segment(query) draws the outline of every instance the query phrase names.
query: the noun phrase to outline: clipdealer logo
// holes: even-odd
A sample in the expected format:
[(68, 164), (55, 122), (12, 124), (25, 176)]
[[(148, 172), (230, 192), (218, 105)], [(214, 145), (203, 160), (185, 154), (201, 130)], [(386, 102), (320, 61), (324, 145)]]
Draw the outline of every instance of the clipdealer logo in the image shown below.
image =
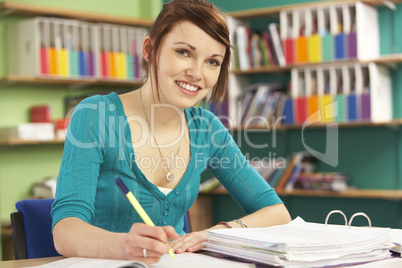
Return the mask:
[(338, 123), (335, 122), (326, 124), (326, 144), (324, 153), (318, 151), (309, 146), (305, 141), (305, 135), (304, 137), (306, 127), (307, 127), (315, 123), (319, 123), (322, 124), (322, 119), (332, 119), (338, 117), (338, 102), (336, 101), (329, 104), (324, 107), (324, 111), (318, 110), (308, 117), (305, 121), (302, 126), (302, 142), (304, 147), (307, 151), (318, 159), (333, 167), (338, 166), (339, 154), (339, 140)]

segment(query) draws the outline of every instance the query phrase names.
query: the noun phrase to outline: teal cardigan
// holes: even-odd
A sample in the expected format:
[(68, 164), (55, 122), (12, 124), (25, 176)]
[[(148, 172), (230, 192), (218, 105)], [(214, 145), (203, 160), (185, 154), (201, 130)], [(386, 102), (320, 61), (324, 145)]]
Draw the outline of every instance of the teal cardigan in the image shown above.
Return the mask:
[(201, 108), (192, 107), (185, 110), (191, 142), (190, 146), (191, 156), (186, 172), (177, 186), (166, 196), (156, 186), (148, 181), (136, 164), (131, 139), (131, 132), (118, 94), (112, 93), (105, 96), (93, 96), (82, 101), (75, 109), (69, 125), (57, 184), (56, 197), (52, 207), (53, 226), (60, 220), (67, 217), (77, 217), (88, 223), (112, 232), (128, 232), (134, 222), (143, 222), (140, 217), (115, 185), (115, 178), (120, 177), (139, 201), (154, 223), (159, 226), (172, 225), (179, 234), (183, 234), (184, 216), (197, 198), (200, 182), (200, 175), (207, 167), (216, 176), (247, 215), (267, 206), (283, 203), (275, 192), (249, 163), (243, 155), (227, 130), (213, 113)]

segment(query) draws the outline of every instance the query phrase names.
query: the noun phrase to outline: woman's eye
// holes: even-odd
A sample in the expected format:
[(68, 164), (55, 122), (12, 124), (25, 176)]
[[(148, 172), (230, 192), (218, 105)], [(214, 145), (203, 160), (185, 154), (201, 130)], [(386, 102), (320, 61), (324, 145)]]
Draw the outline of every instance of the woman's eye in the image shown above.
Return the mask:
[(177, 53), (183, 56), (188, 56), (188, 51), (185, 49), (179, 49), (175, 51), (177, 52)]
[(215, 60), (209, 60), (208, 63), (209, 64), (213, 66), (216, 66), (217, 67), (221, 65), (220, 62), (219, 62)]

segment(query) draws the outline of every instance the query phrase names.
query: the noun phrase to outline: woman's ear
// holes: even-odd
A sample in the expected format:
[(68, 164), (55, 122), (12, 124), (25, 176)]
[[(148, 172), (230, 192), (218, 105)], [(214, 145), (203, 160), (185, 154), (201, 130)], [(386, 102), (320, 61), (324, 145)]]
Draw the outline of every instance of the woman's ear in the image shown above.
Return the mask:
[(149, 62), (151, 54), (152, 48), (152, 43), (150, 37), (151, 36), (147, 36), (144, 40), (142, 48), (142, 53), (143, 57), (147, 63), (148, 62)]

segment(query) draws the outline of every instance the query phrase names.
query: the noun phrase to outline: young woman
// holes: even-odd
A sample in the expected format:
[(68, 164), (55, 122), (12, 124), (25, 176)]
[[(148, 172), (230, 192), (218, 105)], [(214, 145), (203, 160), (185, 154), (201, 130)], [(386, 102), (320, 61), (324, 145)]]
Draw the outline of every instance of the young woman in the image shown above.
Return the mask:
[[(245, 217), (211, 227), (211, 229), (233, 227), (260, 227), (288, 223), (290, 219), (289, 213), (275, 192), (248, 163), (226, 129), (212, 113), (193, 106), (210, 94), (215, 102), (221, 99), (227, 86), (230, 51), (229, 33), (224, 18), (215, 6), (203, 0), (176, 0), (164, 5), (143, 45), (143, 66), (147, 75), (143, 86), (137, 90), (121, 95), (94, 96), (82, 101), (76, 108), (70, 122), (58, 180), (56, 197), (52, 210), (55, 247), (62, 255), (71, 256), (128, 259), (138, 260), (149, 264), (157, 262), (171, 247), (175, 253), (199, 251), (207, 237), (207, 230), (185, 234), (183, 230), (183, 217), (197, 197), (200, 181), (200, 175), (207, 167), (211, 170), (247, 214)], [(114, 184), (116, 177), (120, 177), (137, 198), (157, 227), (147, 226)]]

